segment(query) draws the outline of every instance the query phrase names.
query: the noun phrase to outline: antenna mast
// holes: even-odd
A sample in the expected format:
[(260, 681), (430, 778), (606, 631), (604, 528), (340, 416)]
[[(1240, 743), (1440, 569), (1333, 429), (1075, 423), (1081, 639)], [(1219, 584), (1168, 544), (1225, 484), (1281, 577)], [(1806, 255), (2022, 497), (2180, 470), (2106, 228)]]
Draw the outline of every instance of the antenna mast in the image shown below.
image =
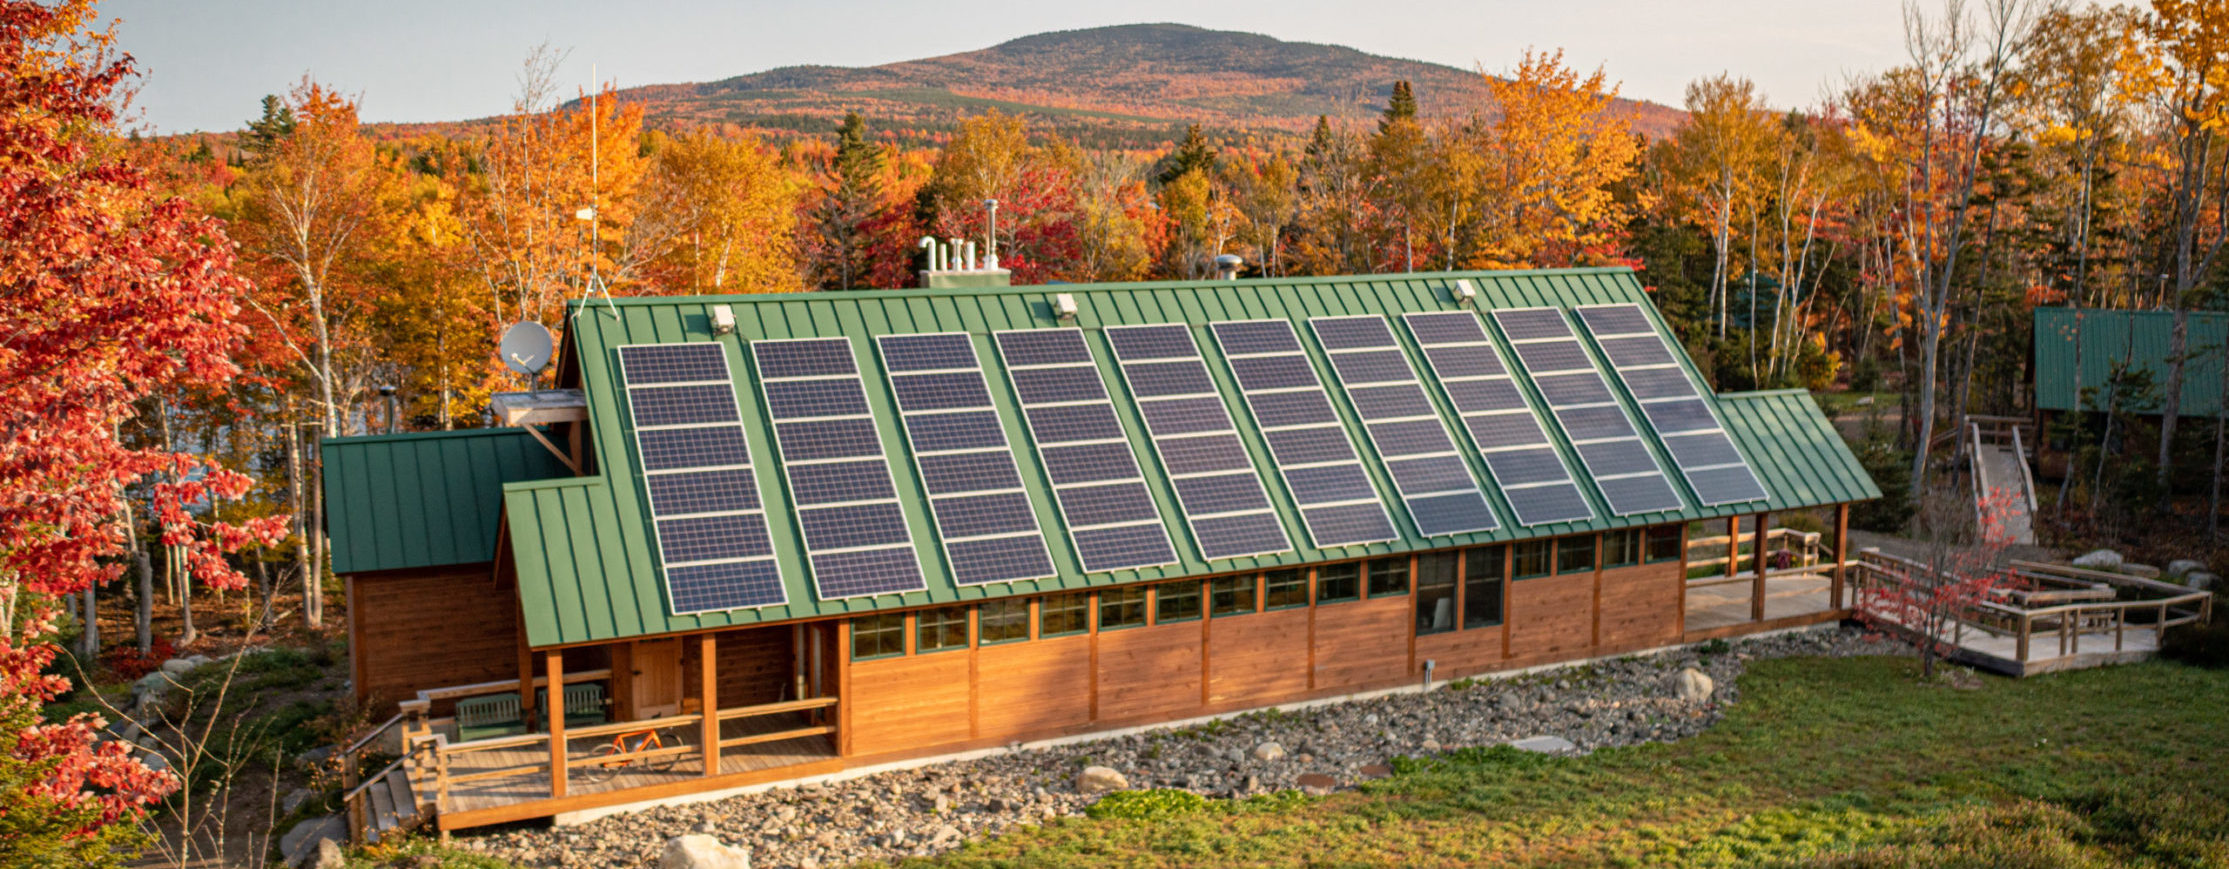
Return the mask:
[(597, 66), (592, 63), (591, 72), (592, 79), (588, 102), (591, 124), (591, 194), (589, 206), (575, 213), (576, 217), (590, 221), (591, 245), (589, 252), (590, 279), (584, 295), (584, 303), (600, 292), (606, 297), (608, 313), (616, 319), (618, 315), (615, 303), (607, 287), (601, 280), (597, 256), (600, 249), (600, 147), (598, 93), (600, 89)]

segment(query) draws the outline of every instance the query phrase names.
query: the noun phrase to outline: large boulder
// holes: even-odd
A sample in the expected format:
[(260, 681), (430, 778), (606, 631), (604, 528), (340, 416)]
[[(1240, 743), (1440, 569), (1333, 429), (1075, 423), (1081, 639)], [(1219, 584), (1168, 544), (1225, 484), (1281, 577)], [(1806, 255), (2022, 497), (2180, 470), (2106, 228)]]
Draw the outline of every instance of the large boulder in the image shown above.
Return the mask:
[(1282, 760), (1287, 756), (1286, 750), (1277, 742), (1271, 741), (1259, 744), (1251, 752), (1253, 759), (1263, 762), (1274, 762)]
[(161, 672), (172, 676), (181, 676), (190, 672), (200, 665), (196, 661), (182, 658), (174, 658), (164, 661), (160, 666)]
[(2123, 555), (2107, 548), (2092, 551), (2074, 559), (2069, 563), (2073, 566), (2088, 569), (2110, 571), (2117, 570), (2124, 561)]
[(1111, 768), (1102, 766), (1087, 766), (1079, 773), (1076, 785), (1078, 792), (1085, 794), (1099, 794), (1128, 789), (1129, 783), (1122, 774)]
[(1706, 700), (1712, 695), (1715, 689), (1715, 684), (1711, 677), (1692, 667), (1688, 667), (1669, 677), (1668, 684), (1674, 694), (1680, 701), (1691, 703)]
[(2125, 563), (2120, 567), (2120, 571), (2126, 574), (2148, 579), (2158, 579), (2162, 573), (2161, 569), (2152, 565), (2137, 563)]
[(2178, 559), (2169, 562), (2165, 569), (2165, 575), (2172, 577), (2186, 577), (2193, 573), (2205, 571), (2206, 563), (2190, 559)]
[(671, 839), (665, 845), (659, 863), (660, 869), (750, 869), (749, 853), (742, 849), (726, 845), (710, 835), (690, 834)]
[(340, 815), (327, 815), (299, 822), (282, 835), (280, 845), (287, 866), (293, 869), (305, 869), (318, 855), (320, 842), (330, 841), (337, 842), (344, 841), (347, 835), (345, 821)]
[(2218, 576), (2210, 572), (2199, 571), (2190, 573), (2184, 577), (2184, 583), (2195, 590), (2212, 590), (2218, 584)]
[(338, 841), (331, 839), (322, 839), (317, 842), (313, 857), (309, 862), (307, 869), (347, 869), (347, 858), (344, 850)]

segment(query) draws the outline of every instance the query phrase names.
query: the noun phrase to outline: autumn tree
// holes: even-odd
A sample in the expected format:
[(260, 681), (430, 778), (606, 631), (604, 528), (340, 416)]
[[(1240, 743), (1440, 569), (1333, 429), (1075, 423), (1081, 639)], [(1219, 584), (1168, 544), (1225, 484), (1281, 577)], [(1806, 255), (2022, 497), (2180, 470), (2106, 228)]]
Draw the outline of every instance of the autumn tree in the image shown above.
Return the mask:
[(865, 120), (856, 112), (848, 112), (838, 130), (835, 151), (821, 171), (822, 193), (813, 213), (813, 225), (826, 250), (817, 265), (817, 283), (827, 289), (848, 290), (867, 273), (868, 238), (867, 229), (884, 206), (882, 177), (885, 159), (882, 148), (865, 140)]
[(230, 273), (233, 251), (223, 227), (180, 200), (155, 198), (147, 176), (99, 144), (116, 130), (117, 97), (134, 75), (131, 60), (114, 53), (90, 0), (0, 0), (0, 162), (0, 356), (0, 865), (117, 865), (139, 834), (133, 823), (176, 783), (139, 763), (124, 744), (94, 738), (103, 720), (85, 713), (51, 725), (39, 713), (68, 683), (40, 673), (52, 659), (53, 600), (114, 579), (126, 544), (127, 487), (145, 487), (166, 544), (180, 547), (199, 580), (224, 588), (245, 581), (225, 557), (245, 544), (275, 540), (283, 520), (233, 525), (207, 522), (201, 506), (237, 497), (249, 487), (249, 478), (191, 455), (126, 446), (116, 432), (151, 392), (224, 382), (238, 371), (229, 358), (247, 331), (237, 319), (245, 283)]
[(1334, 128), (1326, 117), (1319, 117), (1298, 166), (1298, 197), (1293, 246), (1297, 272), (1313, 274), (1355, 274), (1371, 272), (1369, 235), (1374, 213), (1369, 199), (1370, 183), (1365, 168), (1366, 152), (1357, 134)]
[(1068, 278), (1084, 282), (1145, 280), (1167, 241), (1167, 221), (1147, 187), (1140, 162), (1118, 152), (1100, 151), (1084, 154), (1077, 184), (1078, 257)]
[(625, 274), (640, 274), (652, 288), (670, 292), (775, 292), (802, 289), (796, 254), (797, 207), (806, 182), (782, 164), (778, 154), (753, 137), (732, 141), (701, 131), (674, 136), (652, 133), (649, 138), (655, 159), (641, 190), (641, 216), (633, 222), (628, 238), (629, 258), (646, 264)]
[(1764, 163), (1776, 131), (1762, 96), (1750, 81), (1722, 74), (1690, 83), (1686, 90), (1686, 114), (1669, 144), (1675, 201), (1708, 226), (1714, 256), (1708, 303), (1717, 338), (1725, 339), (1729, 321), (1736, 213), (1752, 205), (1763, 183)]
[(1036, 283), (1065, 274), (1077, 261), (1076, 178), (1083, 161), (1076, 148), (1058, 139), (1034, 146), (1024, 120), (994, 110), (964, 121), (936, 161), (933, 177), (917, 194), (917, 210), (924, 230), (941, 238), (979, 239), (985, 227), (987, 201), (999, 202), (997, 241), (1001, 267), (1012, 270), (1015, 283)]
[(1489, 268), (1571, 265), (1600, 261), (1612, 252), (1627, 209), (1616, 200), (1614, 187), (1632, 174), (1640, 148), (1627, 119), (1613, 109), (1618, 90), (1600, 68), (1585, 76), (1563, 65), (1562, 52), (1544, 53), (1528, 50), (1510, 78), (1485, 77), (1492, 103), (1476, 113), (1492, 119), (1479, 136), (1483, 166), (1479, 195), (1485, 204), (1479, 216), (1479, 240), (1467, 266)]

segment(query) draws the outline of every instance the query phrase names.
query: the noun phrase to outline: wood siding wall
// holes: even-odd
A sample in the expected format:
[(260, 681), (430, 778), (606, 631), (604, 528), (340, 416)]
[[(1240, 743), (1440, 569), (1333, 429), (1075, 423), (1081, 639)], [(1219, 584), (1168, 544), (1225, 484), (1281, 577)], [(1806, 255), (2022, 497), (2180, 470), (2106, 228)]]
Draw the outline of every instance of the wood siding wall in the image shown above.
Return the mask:
[(395, 703), (428, 688), (518, 678), (518, 608), (515, 583), (495, 579), (493, 565), (478, 565), (350, 576), (348, 586), (354, 686), (358, 703), (365, 705), (375, 720), (392, 713)]

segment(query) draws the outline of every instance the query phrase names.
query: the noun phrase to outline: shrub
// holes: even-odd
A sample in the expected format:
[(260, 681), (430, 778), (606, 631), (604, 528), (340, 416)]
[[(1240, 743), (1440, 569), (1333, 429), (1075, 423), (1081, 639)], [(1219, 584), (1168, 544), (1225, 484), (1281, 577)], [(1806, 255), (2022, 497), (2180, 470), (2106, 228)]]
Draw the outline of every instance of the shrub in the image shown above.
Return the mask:
[(1869, 439), (1852, 446), (1865, 470), (1882, 492), (1882, 498), (1851, 505), (1851, 524), (1859, 529), (1880, 533), (1897, 533), (1908, 523), (1914, 513), (1910, 467), (1911, 455), (1895, 449), (1886, 439)]
[(135, 681), (160, 668), (163, 662), (176, 656), (176, 650), (167, 638), (157, 636), (152, 640), (150, 652), (142, 655), (133, 643), (122, 643), (109, 647), (101, 656), (101, 663), (123, 681)]
[(2217, 615), (2210, 623), (2186, 625), (2169, 629), (2160, 653), (2170, 659), (2196, 666), (2215, 669), (2229, 668), (2229, 617), (2220, 616), (2222, 599), (2217, 593), (2215, 600)]

